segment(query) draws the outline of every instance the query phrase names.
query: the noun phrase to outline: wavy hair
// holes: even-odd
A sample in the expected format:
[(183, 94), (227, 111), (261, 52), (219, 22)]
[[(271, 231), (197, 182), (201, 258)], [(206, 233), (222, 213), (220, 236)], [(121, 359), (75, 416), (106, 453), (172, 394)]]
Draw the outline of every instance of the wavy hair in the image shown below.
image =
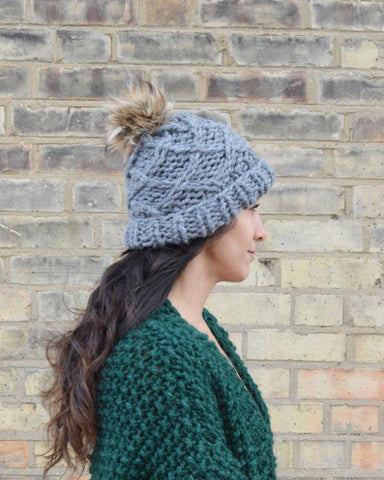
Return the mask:
[(187, 245), (171, 245), (124, 251), (121, 259), (109, 266), (105, 271), (98, 285), (90, 296), (86, 307), (74, 329), (50, 341), (47, 347), (47, 357), (53, 369), (53, 384), (41, 395), (50, 415), (50, 420), (46, 427), (51, 441), (51, 446), (45, 456), (47, 461), (43, 475), (45, 479), (49, 470), (63, 459), (70, 469), (85, 468), (95, 446), (97, 435), (97, 419), (96, 404), (97, 388), (101, 372), (107, 358), (116, 344), (127, 332), (138, 327), (145, 318), (165, 302), (176, 279), (186, 266), (203, 248), (207, 240), (214, 240), (230, 229), (235, 222), (231, 222), (207, 238), (194, 239)]

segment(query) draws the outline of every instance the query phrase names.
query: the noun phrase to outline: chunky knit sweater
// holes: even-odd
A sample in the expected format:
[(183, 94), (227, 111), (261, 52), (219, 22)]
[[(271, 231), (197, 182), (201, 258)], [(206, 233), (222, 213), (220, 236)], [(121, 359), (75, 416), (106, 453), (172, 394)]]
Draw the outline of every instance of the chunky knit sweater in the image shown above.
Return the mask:
[(170, 302), (166, 301), (135, 330), (128, 333), (118, 343), (106, 362), (99, 385), (97, 403), (98, 425), (98, 439), (91, 461), (91, 480), (275, 480), (275, 460), (272, 449), (272, 436), (267, 409), (257, 388), (228, 338), (228, 334), (218, 325), (216, 319), (205, 309), (203, 313), (204, 318), (228, 358), (224, 357), (214, 342), (183, 319)]

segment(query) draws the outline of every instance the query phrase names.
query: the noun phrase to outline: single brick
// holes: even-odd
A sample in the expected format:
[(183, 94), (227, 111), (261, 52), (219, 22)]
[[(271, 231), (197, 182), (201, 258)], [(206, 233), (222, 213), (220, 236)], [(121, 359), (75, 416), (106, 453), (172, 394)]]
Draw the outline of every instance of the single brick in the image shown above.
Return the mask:
[(226, 293), (212, 293), (207, 302), (208, 308), (219, 318), (222, 323), (232, 325), (249, 325), (253, 326), (260, 325), (288, 325), (290, 320), (290, 311), (291, 299), (290, 295), (285, 294), (265, 293), (240, 293), (236, 294), (236, 301)]
[(209, 33), (182, 33), (178, 32), (170, 33), (149, 33), (141, 32), (125, 31), (118, 34), (117, 43), (117, 57), (119, 61), (139, 63), (153, 63), (168, 64), (172, 63), (181, 64), (187, 64), (192, 63), (205, 64), (220, 63), (221, 55), (218, 50), (213, 36)]
[(249, 100), (265, 102), (285, 102), (289, 103), (294, 102), (305, 102), (307, 98), (307, 79), (303, 74), (297, 73), (272, 73), (261, 72), (257, 73), (243, 73), (239, 75), (235, 75), (223, 74), (225, 75), (212, 74), (208, 75), (207, 96), (208, 100), (215, 100), (219, 101), (228, 100)]
[(374, 406), (360, 406), (336, 405), (331, 407), (331, 425), (332, 431), (336, 433), (347, 434), (378, 433), (378, 408)]
[(384, 6), (382, 2), (361, 1), (348, 1), (348, 2), (337, 0), (318, 0), (311, 2), (311, 6), (313, 22), (313, 27), (322, 28), (353, 30), (374, 30), (383, 31), (384, 10)]
[(384, 359), (384, 336), (379, 334), (375, 335), (367, 335), (362, 334), (353, 336), (354, 342), (354, 358), (355, 362), (370, 363), (383, 363)]
[(167, 97), (168, 98), (174, 100), (179, 100), (188, 101), (197, 100), (198, 96), (198, 76), (187, 71), (173, 69), (172, 71), (160, 71), (157, 69), (150, 73), (156, 80), (158, 84), (162, 89)]
[(24, 0), (2, 0), (0, 7), (0, 17), (3, 23), (21, 21), (25, 19), (25, 13)]
[(21, 290), (5, 288), (0, 288), (0, 321), (28, 321), (30, 317), (31, 303), (32, 303), (31, 292), (27, 290)]
[(298, 325), (325, 326), (338, 326), (343, 324), (343, 297), (335, 295), (298, 295), (295, 300), (295, 319), (294, 323)]
[(254, 0), (246, 0), (240, 2), (236, 0), (215, 0), (213, 1), (201, 1), (199, 15), (201, 23), (208, 26), (255, 26), (278, 27), (297, 27), (301, 25), (301, 16), (298, 4), (294, 1), (271, 0), (263, 0), (255, 2)]
[(4, 440), (0, 440), (0, 464), (6, 469), (20, 469), (28, 467), (28, 445), (27, 441), (21, 440), (8, 441)]
[(312, 65), (320, 67), (332, 66), (333, 61), (332, 46), (332, 42), (329, 38), (323, 37), (307, 37), (303, 35), (298, 36), (282, 35), (253, 35), (233, 34), (230, 40), (230, 51), (237, 64), (249, 66), (253, 65), (266, 66), (307, 66)]
[(29, 171), (31, 167), (31, 164), (29, 156), (29, 148), (22, 146), (4, 145), (0, 147), (0, 173), (8, 172)]
[(373, 441), (371, 442), (352, 442), (351, 446), (351, 466), (353, 469), (372, 470), (378, 470), (383, 471), (384, 447), (384, 442), (379, 442)]
[(29, 60), (48, 61), (52, 60), (52, 36), (50, 31), (46, 30), (12, 29), (0, 29), (0, 59), (7, 60)]
[(0, 218), (0, 247), (13, 248), (17, 247), (28, 248), (42, 248), (46, 247), (67, 248), (76, 248), (91, 247), (93, 244), (93, 230), (91, 222), (88, 218), (84, 220), (72, 218), (67, 219), (59, 218), (51, 218), (47, 219), (24, 217), (8, 218), (6, 217)]
[(48, 415), (46, 411), (40, 403), (18, 403), (17, 404), (9, 403), (11, 404), (5, 403), (0, 403), (0, 432), (5, 432), (9, 431), (18, 432), (34, 432), (43, 429), (48, 419)]
[(44, 390), (52, 379), (51, 376), (51, 371), (41, 370), (27, 370), (26, 373), (24, 387), (26, 396), (39, 396), (42, 390)]
[(323, 430), (323, 409), (321, 405), (317, 404), (303, 404), (299, 405), (269, 405), (269, 411), (271, 418), (272, 431), (278, 433), (291, 433), (298, 434), (321, 433)]
[(94, 30), (58, 30), (57, 35), (61, 42), (61, 56), (64, 63), (85, 63), (89, 62), (96, 63), (109, 61), (111, 53), (111, 38), (100, 31)]
[(363, 235), (362, 226), (353, 221), (345, 220), (332, 220), (324, 222), (318, 221), (300, 221), (266, 220), (265, 227), (268, 234), (264, 242), (265, 248), (269, 251), (331, 252), (361, 252), (363, 248)]
[(353, 188), (353, 215), (357, 217), (380, 217), (384, 216), (384, 186), (362, 185)]
[(10, 396), (15, 396), (17, 392), (18, 388), (18, 374), (16, 369), (7, 368), (0, 370), (0, 395), (5, 396), (9, 395)]
[(344, 193), (342, 188), (334, 186), (321, 186), (318, 184), (311, 185), (306, 182), (302, 184), (289, 183), (285, 184), (275, 184), (265, 197), (261, 198), (261, 213), (272, 213), (302, 215), (333, 214), (337, 215), (343, 212), (344, 208)]
[(372, 78), (358, 74), (354, 72), (344, 72), (342, 73), (324, 75), (320, 80), (320, 99), (322, 103), (333, 103), (351, 105), (374, 105), (376, 106), (384, 104), (384, 78), (380, 77)]
[(341, 468), (345, 467), (344, 448), (344, 442), (328, 441), (302, 441), (300, 444), (300, 459), (299, 466), (303, 469), (310, 469), (314, 468), (318, 469), (335, 468)]
[(384, 327), (384, 296), (372, 295), (367, 296), (361, 295), (356, 295), (351, 297), (350, 302), (350, 314), (353, 324), (357, 326), (368, 327), (373, 327), (377, 328)]
[(356, 113), (351, 116), (351, 120), (352, 140), (358, 142), (384, 142), (384, 114), (362, 113)]
[(146, 0), (146, 24), (160, 26), (185, 26), (189, 24), (190, 20), (192, 0)]
[(268, 163), (273, 167), (277, 176), (284, 176), (293, 177), (302, 176), (307, 177), (316, 176), (323, 173), (324, 169), (324, 154), (322, 150), (313, 148), (282, 147), (278, 147), (271, 145), (260, 145), (256, 144), (255, 151), (262, 157), (268, 159)]
[(281, 260), (281, 283), (284, 288), (309, 288), (361, 289), (367, 289), (374, 288), (381, 285), (383, 276), (383, 265), (377, 260), (373, 258), (330, 258), (322, 257), (314, 258), (285, 258)]
[(118, 156), (105, 151), (105, 147), (101, 145), (44, 145), (41, 147), (40, 164), (41, 171), (53, 171), (69, 173), (85, 172), (96, 173), (121, 173), (122, 169), (121, 160)]
[(39, 321), (57, 322), (69, 320), (72, 320), (74, 316), (74, 298), (72, 294), (60, 291), (42, 291), (44, 292), (39, 292), (37, 296), (38, 301)]
[(105, 248), (116, 248), (122, 250), (124, 249), (123, 237), (125, 229), (127, 225), (128, 221), (127, 217), (124, 214), (124, 217), (120, 219), (107, 220), (103, 220), (101, 225), (102, 247)]
[(25, 98), (29, 96), (29, 74), (27, 69), (18, 67), (0, 67), (0, 97), (21, 98)]
[(105, 133), (105, 127), (107, 119), (107, 112), (101, 108), (83, 108), (71, 107), (67, 108), (61, 107), (53, 108), (31, 109), (20, 106), (15, 106), (13, 114), (13, 121), (15, 129), (21, 134), (30, 135), (44, 135), (65, 136), (70, 135), (90, 137), (95, 136), (103, 136)]
[(384, 42), (378, 42), (374, 39), (360, 38), (351, 38), (344, 41), (341, 46), (341, 63), (342, 67), (351, 68), (360, 68), (364, 69), (369, 68), (384, 68)]
[(316, 140), (342, 140), (343, 124), (344, 120), (342, 115), (334, 113), (327, 114), (316, 112), (305, 112), (301, 111), (285, 112), (279, 110), (273, 111), (269, 111), (252, 108), (247, 108), (239, 112), (239, 127), (241, 133), (251, 139)]
[(289, 398), (289, 370), (280, 368), (266, 368), (248, 367), (249, 372), (258, 386), (263, 395), (264, 398)]
[(44, 98), (102, 98), (118, 96), (121, 92), (125, 81), (126, 73), (120, 68), (112, 68), (102, 67), (98, 68), (86, 67), (71, 68), (55, 67), (50, 67), (39, 70), (39, 97)]
[[(3, 327), (0, 331), (0, 358), (17, 359), (22, 359), (26, 357), (27, 351), (27, 345), (29, 337), (28, 332), (24, 331), (21, 327), (17, 328), (7, 328)], [(1, 418), (1, 412), (0, 417)]]
[(337, 177), (344, 178), (371, 178), (375, 179), (384, 178), (384, 154), (383, 149), (378, 148), (369, 150), (366, 148), (353, 147), (347, 150), (334, 150), (334, 156), (335, 172)]
[(121, 211), (121, 195), (120, 186), (109, 182), (84, 181), (76, 184), (73, 188), (73, 202), (75, 210), (89, 212), (89, 211), (100, 212), (117, 212)]
[(380, 370), (352, 370), (330, 369), (326, 370), (298, 370), (298, 399), (341, 399), (345, 400), (349, 399), (370, 400), (382, 400), (384, 393), (384, 371)]
[(135, 0), (115, 0), (101, 1), (89, 3), (76, 0), (33, 0), (33, 20), (38, 23), (82, 24), (88, 25), (97, 24), (126, 25), (132, 25), (136, 19), (136, 4)]
[(32, 256), (15, 256), (10, 258), (10, 279), (11, 283), (46, 285), (60, 285), (65, 284), (86, 286), (91, 285), (95, 282), (112, 260), (111, 256), (94, 257), (90, 256), (80, 257), (57, 257), (51, 256), (43, 257), (34, 255)]
[(371, 236), (371, 243), (370, 252), (383, 252), (384, 250), (384, 224), (377, 224), (379, 225), (375, 225), (372, 227)]
[(0, 210), (9, 211), (34, 211), (57, 212), (62, 212), (64, 208), (64, 196), (65, 186), (62, 181), (55, 181), (51, 180), (38, 182), (40, 181), (21, 180), (4, 178), (0, 180)]
[(293, 468), (293, 455), (294, 457), (293, 443), (292, 441), (282, 440), (275, 438), (274, 441), (274, 453), (276, 457), (277, 461), (278, 468), (283, 469)]
[(261, 329), (248, 332), (248, 358), (258, 360), (287, 360), (310, 361), (343, 361), (345, 358), (345, 352), (346, 348), (345, 335), (341, 333), (333, 334), (322, 333), (304, 334), (295, 333), (288, 330), (284, 331), (270, 328), (272, 329)]

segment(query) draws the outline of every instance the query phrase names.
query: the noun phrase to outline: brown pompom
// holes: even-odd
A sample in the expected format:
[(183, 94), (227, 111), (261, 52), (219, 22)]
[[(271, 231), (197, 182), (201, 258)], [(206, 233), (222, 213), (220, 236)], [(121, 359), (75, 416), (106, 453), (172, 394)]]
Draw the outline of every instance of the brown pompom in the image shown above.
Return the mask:
[(169, 114), (172, 106), (166, 99), (163, 93), (154, 82), (142, 73), (135, 73), (130, 76), (129, 82), (127, 88), (121, 98), (115, 99), (110, 106), (111, 113), (109, 117), (108, 129), (107, 147), (119, 152), (127, 159), (139, 141), (144, 134), (154, 134), (160, 126), (169, 121)]

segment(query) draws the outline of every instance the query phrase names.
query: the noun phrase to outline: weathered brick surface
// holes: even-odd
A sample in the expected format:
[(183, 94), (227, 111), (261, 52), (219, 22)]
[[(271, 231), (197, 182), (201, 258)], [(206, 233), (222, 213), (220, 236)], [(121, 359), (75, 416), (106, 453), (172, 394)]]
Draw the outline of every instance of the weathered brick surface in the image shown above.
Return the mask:
[(241, 133), (252, 139), (284, 139), (297, 140), (301, 139), (312, 140), (341, 140), (343, 128), (343, 116), (336, 114), (328, 114), (313, 112), (296, 111), (289, 113), (279, 110), (270, 111), (258, 109), (248, 108), (241, 111), (239, 117), (239, 125)]
[(300, 325), (325, 326), (335, 326), (342, 325), (343, 321), (343, 297), (336, 295), (297, 295), (295, 302), (295, 324)]
[(375, 179), (384, 178), (384, 156), (383, 149), (377, 148), (370, 150), (366, 148), (353, 147), (353, 148), (346, 150), (335, 150), (334, 156), (335, 170), (336, 176), (342, 178), (370, 178)]
[(0, 97), (19, 97), (23, 98), (28, 97), (29, 93), (29, 87), (28, 83), (29, 79), (28, 70), (24, 68), (14, 67), (0, 67)]
[[(78, 308), (84, 308), (90, 291), (107, 265), (123, 251), (123, 233), (128, 220), (124, 205), (124, 163), (118, 155), (104, 149), (107, 98), (121, 94), (130, 69), (144, 69), (155, 78), (177, 107), (221, 122), (245, 136), (257, 153), (274, 167), (278, 179), (259, 209), (267, 230), (267, 239), (258, 245), (258, 260), (250, 264), (250, 275), (242, 284), (220, 283), (207, 301), (211, 310), (229, 330), (229, 335), (271, 408), (279, 480), (382, 480), (384, 429), (381, 403), (384, 396), (383, 358), (384, 300), (384, 192), (383, 116), (384, 78), (383, 2), (376, 0), (165, 0), (1, 0), (0, 11), (0, 360), (0, 446), (1, 480), (41, 480), (44, 463), (42, 426), (47, 417), (41, 406), (38, 392), (49, 384), (50, 369), (45, 359), (45, 343), (52, 334), (73, 326)], [(70, 479), (62, 463), (46, 480)], [(86, 472), (74, 475), (71, 480), (89, 479)]]
[(331, 407), (331, 424), (332, 430), (336, 433), (347, 434), (378, 433), (378, 408), (374, 406), (358, 406), (336, 405)]
[(101, 136), (104, 134), (107, 114), (105, 110), (101, 108), (72, 108), (68, 109), (63, 107), (53, 108), (32, 109), (21, 107), (15, 107), (13, 114), (13, 121), (15, 129), (19, 134), (32, 135), (64, 136), (68, 135), (89, 137), (90, 136)]
[(101, 145), (87, 145), (81, 144), (79, 145), (44, 145), (41, 147), (40, 164), (41, 171), (73, 173), (81, 172), (98, 173), (122, 173), (121, 160), (118, 156), (110, 154), (105, 151), (105, 147)]
[(384, 57), (383, 48), (384, 42), (380, 40), (364, 38), (352, 38), (344, 41), (341, 48), (341, 61), (343, 67), (368, 69), (375, 68), (383, 68), (384, 64)]
[(135, 22), (136, 14), (136, 2), (133, 0), (108, 0), (107, 2), (99, 1), (93, 3), (92, 5), (85, 2), (79, 2), (76, 0), (32, 0), (33, 12), (33, 19), (38, 23), (80, 24), (91, 25), (109, 24), (116, 25), (130, 25)]
[(117, 185), (107, 182), (79, 182), (73, 189), (73, 202), (75, 210), (79, 211), (118, 212), (121, 210), (121, 194), (119, 185)]
[(252, 0), (239, 1), (229, 0), (217, 0), (213, 1), (201, 1), (199, 14), (201, 23), (208, 26), (261, 26), (276, 27), (295, 27), (301, 25), (301, 14), (299, 4), (293, 1), (270, 1), (264, 0), (256, 2)]
[(366, 30), (383, 31), (384, 6), (382, 2), (361, 1), (352, 0), (347, 2), (339, 0), (321, 0), (311, 2), (313, 18), (313, 26), (323, 28), (332, 28), (352, 30)]
[(23, 20), (25, 15), (25, 4), (24, 0), (2, 0), (0, 7), (0, 18), (4, 20), (4, 22), (14, 22)]
[(384, 296), (374, 295), (365, 296), (361, 295), (353, 295), (350, 299), (350, 315), (353, 325), (367, 327), (384, 327)]
[(331, 66), (333, 61), (332, 48), (332, 42), (329, 38), (323, 37), (313, 37), (281, 35), (248, 35), (236, 34), (231, 37), (230, 50), (235, 61), (240, 65), (277, 66), (302, 66), (313, 65), (321, 67)]
[(89, 220), (67, 219), (62, 217), (49, 219), (31, 219), (27, 217), (18, 217), (16, 219), (0, 217), (0, 247), (11, 248), (19, 247), (26, 248), (42, 248), (46, 247), (67, 248), (73, 248), (92, 247), (93, 242), (92, 239), (92, 225)]
[(242, 100), (267, 101), (283, 103), (286, 102), (306, 102), (306, 86), (307, 82), (305, 76), (300, 74), (272, 74), (262, 73), (256, 74), (250, 73), (239, 76), (211, 74), (208, 79), (207, 94), (207, 99), (220, 101), (237, 99)]
[(160, 26), (185, 26), (189, 24), (191, 15), (192, 5), (192, 0), (145, 0), (146, 12), (146, 24)]
[(174, 63), (183, 64), (196, 62), (210, 64), (219, 62), (221, 57), (216, 45), (214, 37), (209, 33), (192, 33), (194, 34), (175, 32), (177, 33), (144, 33), (138, 32), (126, 31), (118, 34), (117, 54), (119, 61), (138, 63), (154, 63), (167, 64)]
[(9, 172), (26, 171), (30, 170), (30, 160), (29, 149), (25, 147), (13, 146), (8, 146), (0, 146), (0, 174), (2, 173)]
[(340, 441), (338, 442), (333, 441), (327, 442), (318, 442), (304, 441), (300, 443), (300, 468), (343, 468), (345, 465), (344, 443)]
[(62, 212), (64, 208), (64, 198), (65, 186), (62, 182), (51, 180), (42, 182), (36, 181), (17, 179), (0, 178), (0, 209), (4, 211), (25, 211), (58, 212)]
[(282, 285), (286, 287), (301, 288), (325, 288), (348, 289), (370, 289), (381, 286), (383, 281), (383, 264), (374, 258), (345, 258), (335, 259), (319, 257), (320, 258), (282, 259), (281, 266), (281, 277)]
[(0, 29), (0, 60), (33, 60), (48, 61), (52, 60), (52, 37), (51, 32), (44, 30), (36, 30), (22, 29), (18, 30), (8, 29)]
[(331, 369), (327, 370), (299, 370), (298, 375), (298, 397), (304, 399), (342, 399), (346, 400), (351, 399), (358, 398), (362, 400), (379, 400), (383, 398), (384, 388), (384, 372), (375, 370), (352, 370)]
[(384, 101), (384, 77), (372, 78), (354, 73), (348, 72), (344, 72), (341, 74), (328, 74), (322, 77), (320, 83), (320, 100), (325, 103), (335, 103), (351, 105), (383, 105)]
[(78, 62), (85, 63), (92, 62), (90, 63), (106, 62), (110, 59), (111, 51), (111, 38), (99, 31), (83, 30), (59, 30), (57, 33), (58, 37), (61, 41), (61, 56), (64, 63), (71, 63)]
[[(298, 249), (303, 252), (361, 252), (363, 247), (363, 235), (362, 227), (354, 221), (329, 221), (325, 222), (315, 221), (284, 221), (268, 220), (265, 224), (268, 235), (264, 243), (267, 249), (273, 251), (297, 251)], [(332, 236), (328, 236), (331, 230)]]

